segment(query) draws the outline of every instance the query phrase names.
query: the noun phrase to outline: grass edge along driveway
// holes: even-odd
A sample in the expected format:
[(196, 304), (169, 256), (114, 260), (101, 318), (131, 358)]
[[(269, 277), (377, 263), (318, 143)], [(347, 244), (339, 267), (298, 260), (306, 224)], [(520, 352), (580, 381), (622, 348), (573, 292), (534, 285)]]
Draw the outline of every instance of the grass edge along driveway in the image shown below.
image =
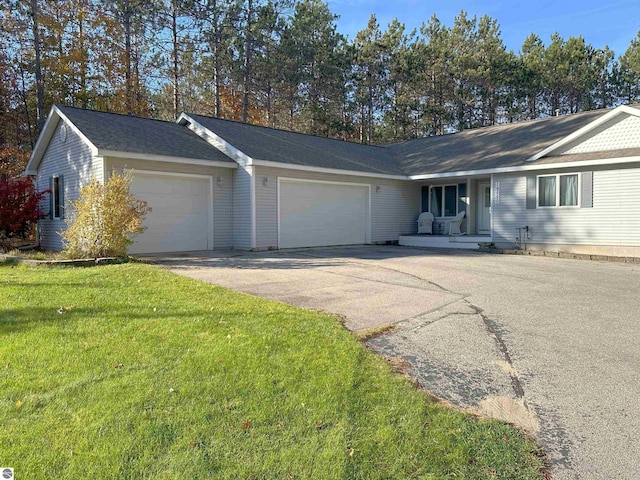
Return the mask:
[(170, 274), (161, 268), (138, 264), (69, 269), (0, 265), (0, 446), (0, 464), (16, 468), (16, 477), (33, 479), (190, 478), (317, 478), (338, 479), (483, 478), (526, 479), (541, 478), (543, 466), (537, 446), (518, 431), (500, 422), (475, 418), (432, 401), (368, 350), (332, 316), (283, 305)]

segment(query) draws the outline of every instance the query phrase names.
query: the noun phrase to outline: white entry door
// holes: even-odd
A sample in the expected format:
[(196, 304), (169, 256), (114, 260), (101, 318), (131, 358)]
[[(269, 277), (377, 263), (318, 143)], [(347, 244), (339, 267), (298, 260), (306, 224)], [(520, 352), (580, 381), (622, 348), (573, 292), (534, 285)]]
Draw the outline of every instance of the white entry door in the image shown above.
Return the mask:
[(362, 244), (368, 242), (369, 186), (335, 182), (303, 181), (291, 179), (281, 179), (279, 186), (279, 248), (286, 248)]
[(491, 188), (489, 183), (480, 183), (479, 186), (477, 218), (478, 226), (478, 233), (485, 233), (489, 234), (491, 231)]

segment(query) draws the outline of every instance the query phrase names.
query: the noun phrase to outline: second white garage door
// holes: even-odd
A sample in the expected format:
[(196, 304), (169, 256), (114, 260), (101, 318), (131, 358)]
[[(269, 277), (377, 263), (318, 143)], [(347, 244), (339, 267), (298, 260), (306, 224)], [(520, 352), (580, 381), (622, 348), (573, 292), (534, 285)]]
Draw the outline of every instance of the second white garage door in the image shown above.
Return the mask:
[(135, 237), (135, 242), (129, 249), (131, 253), (149, 253), (206, 250), (213, 249), (213, 240), (211, 219), (212, 211), (210, 176), (182, 176), (170, 174), (133, 172), (131, 191), (136, 198), (146, 201), (152, 210), (146, 217), (143, 223), (147, 230)]
[(337, 183), (324, 183), (281, 179), (279, 183), (279, 248), (286, 248), (362, 244), (367, 242), (369, 203), (369, 186)]

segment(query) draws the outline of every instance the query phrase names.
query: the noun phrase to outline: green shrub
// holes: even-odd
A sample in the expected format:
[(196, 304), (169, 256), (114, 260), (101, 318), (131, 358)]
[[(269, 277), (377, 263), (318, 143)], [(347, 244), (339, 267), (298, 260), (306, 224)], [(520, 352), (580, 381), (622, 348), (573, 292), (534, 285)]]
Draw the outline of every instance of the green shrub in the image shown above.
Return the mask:
[(63, 239), (65, 255), (71, 258), (92, 258), (116, 256), (126, 256), (128, 247), (133, 243), (132, 236), (141, 233), (144, 229), (142, 222), (145, 216), (151, 210), (145, 202), (135, 198), (130, 191), (131, 176), (126, 174), (113, 173), (104, 184), (94, 179), (87, 185), (80, 189), (80, 196), (78, 200), (70, 202), (71, 212), (71, 222), (66, 230), (60, 234)]

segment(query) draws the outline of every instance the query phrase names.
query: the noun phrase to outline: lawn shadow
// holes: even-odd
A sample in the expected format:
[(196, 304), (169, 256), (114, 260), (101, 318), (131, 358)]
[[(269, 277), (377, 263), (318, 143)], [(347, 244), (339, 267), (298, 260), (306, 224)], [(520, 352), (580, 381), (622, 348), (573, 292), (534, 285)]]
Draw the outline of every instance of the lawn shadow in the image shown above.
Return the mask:
[(0, 336), (18, 333), (24, 333), (28, 330), (47, 324), (54, 325), (71, 325), (77, 322), (97, 319), (112, 322), (147, 320), (151, 321), (164, 320), (171, 320), (186, 321), (210, 317), (212, 321), (219, 316), (232, 319), (236, 315), (240, 316), (246, 312), (238, 310), (226, 310), (219, 312), (213, 312), (208, 309), (197, 307), (189, 311), (168, 310), (163, 307), (157, 308), (154, 312), (154, 307), (150, 306), (142, 310), (130, 305), (124, 305), (102, 309), (83, 307), (29, 307), (9, 309), (0, 309)]

